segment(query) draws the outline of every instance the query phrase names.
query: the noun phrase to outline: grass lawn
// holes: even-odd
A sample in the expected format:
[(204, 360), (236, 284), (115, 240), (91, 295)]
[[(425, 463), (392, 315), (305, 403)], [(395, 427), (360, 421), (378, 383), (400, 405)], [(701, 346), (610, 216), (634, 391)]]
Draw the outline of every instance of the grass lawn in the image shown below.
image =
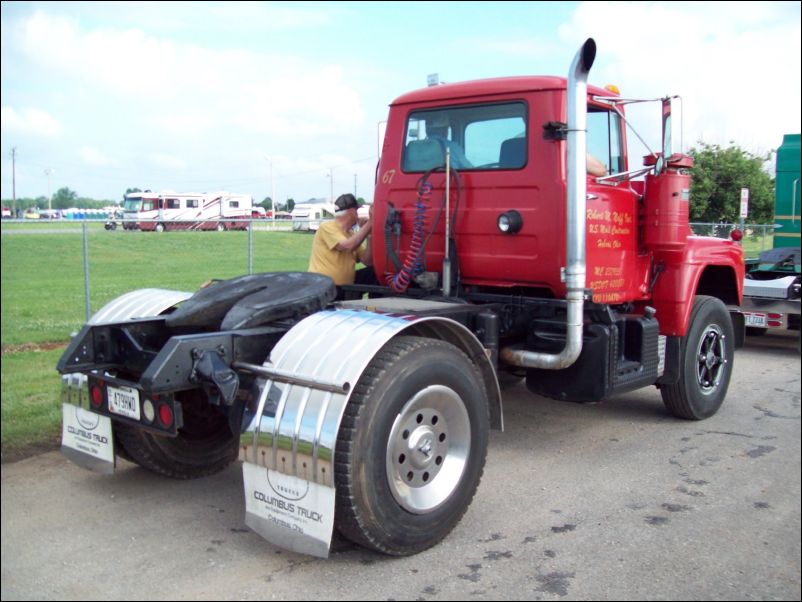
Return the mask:
[[(21, 448), (57, 441), (61, 422), (60, 390), (61, 382), (55, 366), (69, 339), (85, 322), (83, 243), (80, 224), (38, 224), (2, 226), (2, 286), (0, 290), (2, 326), (2, 385), (0, 393), (2, 412), (2, 455), (4, 459), (19, 453)], [(210, 278), (230, 278), (248, 273), (248, 232), (171, 232), (105, 231), (100, 224), (91, 224), (88, 231), (90, 302), (92, 314), (122, 293), (141, 288), (160, 288), (193, 291)], [(253, 235), (253, 272), (306, 271), (313, 236), (300, 233), (255, 231)]]

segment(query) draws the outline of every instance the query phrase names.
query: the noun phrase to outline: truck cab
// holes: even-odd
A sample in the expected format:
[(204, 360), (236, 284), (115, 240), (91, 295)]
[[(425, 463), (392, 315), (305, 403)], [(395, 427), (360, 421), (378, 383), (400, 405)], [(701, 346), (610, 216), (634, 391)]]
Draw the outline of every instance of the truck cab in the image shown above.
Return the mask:
[[(400, 261), (412, 238), (418, 186), (423, 178), (432, 187), (424, 221), (435, 225), (426, 248), (424, 271), (438, 271), (445, 255), (445, 219), (437, 219), (443, 209), (445, 148), (452, 156), (451, 221), (461, 287), (472, 292), (517, 293), (556, 299), (566, 296), (563, 269), (566, 265), (566, 185), (568, 174), (565, 132), (567, 105), (565, 77), (512, 77), (434, 86), (403, 95), (391, 104), (375, 195), (373, 254), (378, 277), (394, 271), (386, 238), (393, 235), (387, 221), (400, 225)], [(670, 151), (652, 156), (632, 171), (628, 154), (623, 104), (615, 91), (587, 86), (587, 151), (605, 165), (607, 177), (584, 175), (587, 194), (586, 211), (587, 287), (595, 303), (657, 308), (663, 336), (684, 335), (691, 310), (687, 295), (694, 291), (715, 295), (734, 307), (740, 300), (739, 270), (744, 266), (736, 243), (690, 236), (688, 214), (690, 158)], [(633, 176), (651, 170), (659, 162), (664, 169), (660, 180), (633, 181)], [(660, 207), (656, 198), (665, 193), (672, 201)]]

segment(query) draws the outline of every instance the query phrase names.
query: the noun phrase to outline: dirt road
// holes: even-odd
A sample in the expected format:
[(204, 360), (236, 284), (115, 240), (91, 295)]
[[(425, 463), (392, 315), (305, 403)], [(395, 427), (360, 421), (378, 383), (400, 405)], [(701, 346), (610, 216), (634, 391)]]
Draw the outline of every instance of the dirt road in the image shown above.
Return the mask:
[(2, 599), (211, 599), (589, 599), (612, 600), (671, 599), (800, 599), (800, 367), (795, 335), (751, 340), (736, 356), (737, 368), (728, 399), (719, 414), (704, 422), (679, 421), (668, 416), (655, 388), (637, 392), (597, 405), (573, 405), (530, 396), (522, 385), (504, 392), (506, 433), (493, 433), (485, 474), (474, 502), (457, 529), (441, 545), (411, 558), (391, 559), (346, 545), (325, 561), (277, 550), (245, 527), (241, 468), (238, 463), (215, 477), (189, 482), (168, 481), (124, 462), (114, 477), (103, 477), (74, 467), (55, 451), (2, 467)]

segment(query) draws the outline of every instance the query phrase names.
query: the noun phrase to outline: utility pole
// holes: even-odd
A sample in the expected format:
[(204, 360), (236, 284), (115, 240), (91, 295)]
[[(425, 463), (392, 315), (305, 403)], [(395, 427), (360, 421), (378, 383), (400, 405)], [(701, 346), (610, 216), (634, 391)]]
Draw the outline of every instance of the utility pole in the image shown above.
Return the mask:
[(272, 155), (266, 156), (264, 157), (267, 158), (269, 162), (270, 172), (271, 194), (271, 198), (272, 220), (275, 224), (277, 208), (277, 201), (275, 193), (275, 186)]
[(277, 207), (277, 201), (275, 189), (275, 181), (274, 177), (273, 168), (272, 155), (271, 157), (271, 196), (272, 214), (273, 222), (275, 223)]
[(333, 184), (334, 180), (333, 175), (333, 168), (330, 168), (330, 173), (326, 176), (330, 178), (330, 195), (331, 203), (334, 203), (333, 188)]
[(51, 181), (51, 177), (56, 171), (51, 168), (47, 168), (43, 171), (48, 177), (48, 217), (50, 217), (50, 213), (52, 209)]
[(12, 147), (11, 151), (12, 159), (12, 218), (16, 218), (16, 201), (15, 178), (15, 167), (16, 147)]
[(357, 198), (358, 198), (357, 191), (357, 174), (354, 174), (354, 197)]

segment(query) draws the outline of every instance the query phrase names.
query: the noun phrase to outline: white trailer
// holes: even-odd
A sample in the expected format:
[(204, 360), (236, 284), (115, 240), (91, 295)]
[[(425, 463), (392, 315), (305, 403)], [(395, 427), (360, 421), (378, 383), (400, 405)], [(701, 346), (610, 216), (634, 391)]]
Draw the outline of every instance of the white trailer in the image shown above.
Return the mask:
[(309, 203), (296, 205), (292, 212), (293, 231), (305, 231), (316, 232), (322, 222), (334, 218), (335, 209), (333, 205), (328, 203)]
[(249, 223), (253, 204), (251, 195), (233, 193), (225, 191), (209, 193), (181, 193), (168, 191), (158, 193), (146, 192), (131, 193), (126, 195), (124, 219), (126, 228), (137, 228), (149, 231), (180, 230), (216, 230), (220, 231), (232, 229), (245, 230)]

